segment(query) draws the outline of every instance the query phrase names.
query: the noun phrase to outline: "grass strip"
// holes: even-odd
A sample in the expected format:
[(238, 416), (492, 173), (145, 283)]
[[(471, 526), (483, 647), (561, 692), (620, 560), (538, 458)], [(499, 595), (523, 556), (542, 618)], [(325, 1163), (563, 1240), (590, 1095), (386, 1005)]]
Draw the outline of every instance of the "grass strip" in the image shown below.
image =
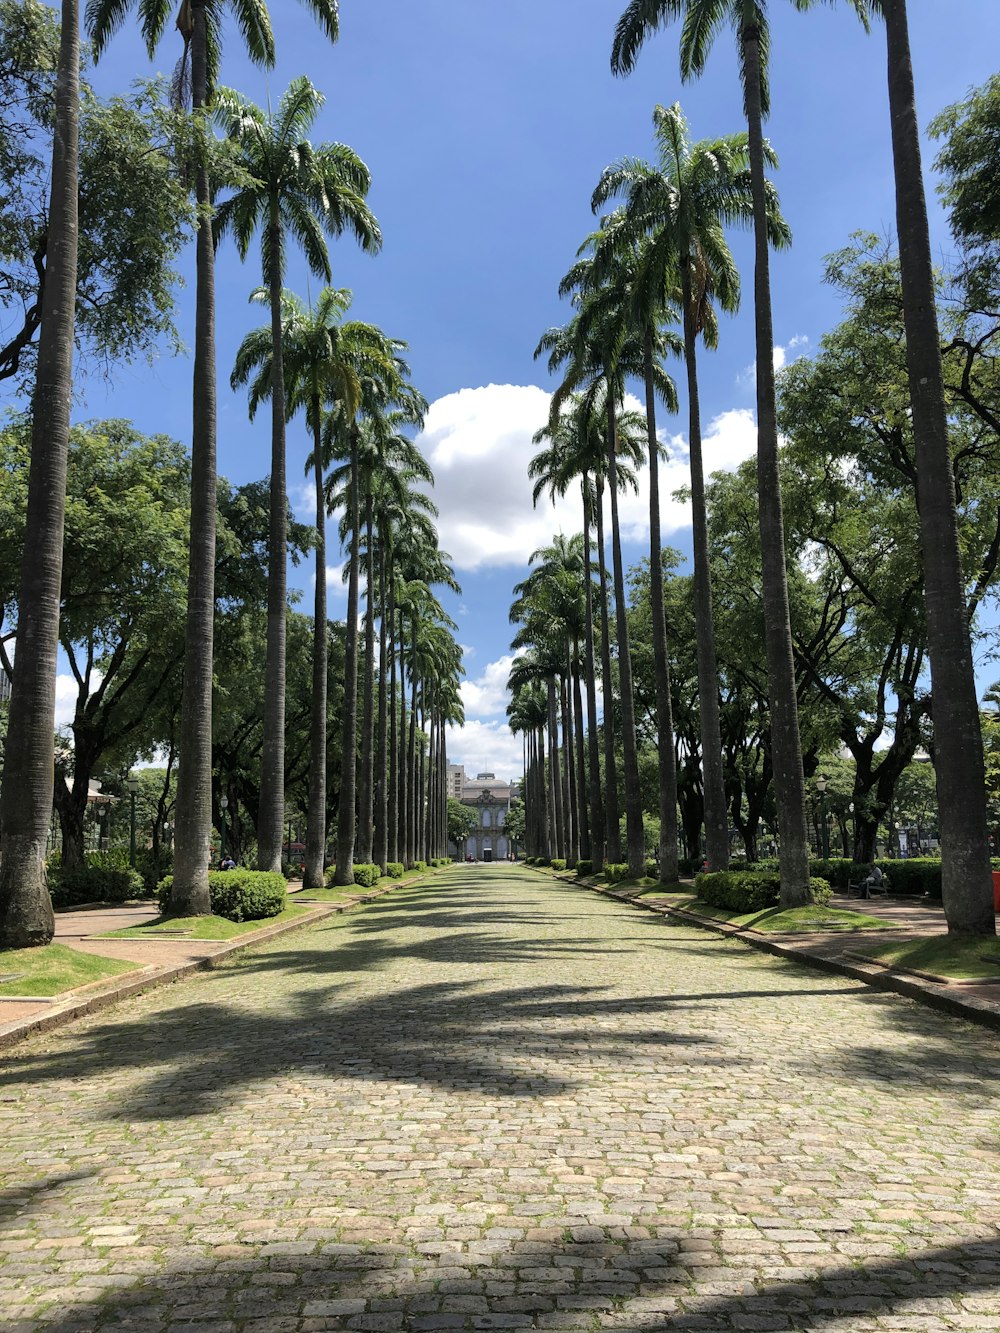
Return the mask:
[(799, 907), (786, 909), (776, 906), (750, 913), (740, 914), (706, 904), (694, 897), (687, 903), (677, 903), (687, 911), (702, 918), (750, 928), (763, 933), (800, 933), (825, 931), (847, 933), (865, 930), (880, 930), (895, 931), (900, 928), (894, 923), (858, 912), (827, 907), (819, 904), (809, 904)]
[(893, 967), (931, 974), (953, 980), (973, 980), (1000, 976), (1000, 941), (990, 937), (953, 937), (945, 935), (911, 937), (904, 940), (887, 942), (858, 949), (856, 953)]
[(184, 917), (158, 917), (151, 921), (105, 933), (97, 938), (146, 938), (153, 937), (170, 938), (179, 937), (186, 940), (223, 941), (273, 925), (283, 924), (307, 913), (310, 908), (305, 904), (291, 904), (276, 916), (237, 923), (216, 915)]
[(42, 947), (16, 950), (0, 950), (0, 996), (28, 996), (49, 997), (121, 973), (135, 970), (137, 965), (134, 961), (114, 959), (75, 950), (57, 942)]

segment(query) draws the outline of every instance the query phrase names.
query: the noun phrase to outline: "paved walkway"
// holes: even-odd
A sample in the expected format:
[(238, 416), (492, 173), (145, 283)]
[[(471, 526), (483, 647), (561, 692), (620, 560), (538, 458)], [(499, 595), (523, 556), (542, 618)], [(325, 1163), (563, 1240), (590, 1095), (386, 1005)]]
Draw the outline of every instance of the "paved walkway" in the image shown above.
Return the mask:
[(845, 979), (828, 977), (519, 868), (462, 867), (366, 909), (278, 939), (214, 970), (17, 1046), (0, 1061), (0, 1319), (5, 1330), (256, 1330), (613, 1329), (1000, 1330), (1000, 1044), (992, 1033)]

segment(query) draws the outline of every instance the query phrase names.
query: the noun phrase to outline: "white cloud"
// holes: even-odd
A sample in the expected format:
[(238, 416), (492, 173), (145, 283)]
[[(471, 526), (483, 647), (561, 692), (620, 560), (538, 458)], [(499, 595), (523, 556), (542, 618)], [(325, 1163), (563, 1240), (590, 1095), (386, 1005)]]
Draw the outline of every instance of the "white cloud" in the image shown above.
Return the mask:
[(510, 697), (506, 687), (508, 677), (514, 661), (514, 654), (507, 654), (488, 664), (477, 678), (460, 682), (460, 692), (466, 718), (489, 718), (504, 713)]
[(575, 494), (558, 501), (554, 514), (547, 500), (532, 508), (532, 484), (527, 475), (528, 463), (536, 450), (531, 437), (547, 421), (550, 395), (538, 386), (492, 385), (462, 389), (432, 402), (418, 443), (435, 474), (434, 499), (440, 510), (439, 529), (441, 546), (450, 553), (457, 568), (471, 571), (492, 565), (523, 565), (533, 550), (551, 540), (553, 531), (578, 531), (580, 502)]
[[(809, 340), (808, 335), (794, 335), (785, 345), (775, 344), (773, 348), (773, 366), (776, 373), (785, 367), (789, 362), (807, 354), (805, 350), (808, 346)], [(753, 388), (756, 382), (756, 361), (747, 366), (737, 377), (737, 384), (742, 388)], [(796, 349), (802, 349), (795, 355), (788, 355), (796, 352)]]
[(522, 739), (509, 731), (506, 721), (469, 721), (461, 728), (448, 728), (447, 751), (449, 762), (464, 765), (468, 773), (493, 772), (498, 778), (507, 779), (520, 776), (523, 769)]
[[(74, 718), (79, 689), (76, 679), (69, 673), (61, 673), (56, 675), (55, 708), (55, 725), (57, 729), (71, 725)], [(103, 678), (101, 673), (94, 671), (92, 690), (98, 689)]]

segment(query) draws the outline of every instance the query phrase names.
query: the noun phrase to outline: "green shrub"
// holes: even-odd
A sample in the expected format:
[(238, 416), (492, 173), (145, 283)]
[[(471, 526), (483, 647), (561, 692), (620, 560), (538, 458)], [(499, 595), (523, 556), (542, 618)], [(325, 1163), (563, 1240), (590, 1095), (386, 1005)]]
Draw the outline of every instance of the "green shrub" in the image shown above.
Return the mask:
[(425, 871), (427, 868), (427, 863), (423, 860), (416, 860), (411, 864), (411, 869), (415, 871)]
[(392, 879), (399, 879), (403, 876), (405, 868), (402, 862), (387, 862), (386, 869), (387, 876)]
[(161, 846), (155, 854), (152, 849), (143, 849), (137, 853), (136, 869), (143, 879), (146, 895), (151, 897), (155, 895), (158, 883), (166, 875), (172, 873), (173, 863), (172, 851)]
[(565, 871), (567, 867), (567, 861), (563, 858), (551, 858), (551, 868), (556, 871)]
[(645, 867), (645, 876), (650, 878), (659, 879), (659, 871), (657, 863), (651, 860), (646, 862)]
[[(732, 871), (703, 873), (695, 877), (696, 895), (707, 904), (739, 914), (747, 914), (778, 905), (780, 898), (780, 878), (777, 870)], [(821, 904), (830, 901), (832, 891), (827, 881), (819, 878), (809, 878), (810, 901)]]
[[(287, 902), (287, 889), (284, 877), (275, 872), (263, 872), (238, 869), (230, 871), (209, 871), (210, 908), (213, 914), (238, 922), (262, 919), (278, 915), (284, 910)], [(170, 913), (173, 876), (165, 876), (158, 887), (160, 910), (165, 916)]]
[(902, 896), (925, 895), (937, 899), (942, 898), (942, 864), (939, 858), (924, 857), (904, 860), (882, 859), (874, 862), (890, 880), (889, 893)]
[(90, 902), (119, 903), (144, 896), (145, 886), (141, 875), (127, 866), (121, 869), (89, 864), (76, 868), (61, 868), (52, 874), (49, 885), (53, 906), (63, 908)]
[(680, 876), (690, 876), (700, 872), (703, 864), (701, 857), (679, 857), (678, 868)]
[(592, 860), (586, 859), (581, 859), (577, 861), (575, 869), (578, 877), (585, 877), (591, 875), (593, 871), (593, 864)]
[(298, 877), (300, 873), (300, 867), (296, 864), (294, 864), (282, 859), (280, 873), (286, 882), (290, 881)]
[(609, 884), (615, 884), (625, 880), (628, 876), (628, 863), (606, 863), (604, 870), (605, 878)]
[(354, 884), (366, 888), (372, 887), (377, 884), (381, 876), (380, 866), (370, 863), (353, 864)]
[(859, 877), (862, 867), (849, 858), (827, 858), (809, 861), (810, 876), (822, 878), (837, 891), (846, 892), (848, 885)]
[(551, 857), (540, 855), (535, 858), (534, 864), (544, 867), (551, 865)]

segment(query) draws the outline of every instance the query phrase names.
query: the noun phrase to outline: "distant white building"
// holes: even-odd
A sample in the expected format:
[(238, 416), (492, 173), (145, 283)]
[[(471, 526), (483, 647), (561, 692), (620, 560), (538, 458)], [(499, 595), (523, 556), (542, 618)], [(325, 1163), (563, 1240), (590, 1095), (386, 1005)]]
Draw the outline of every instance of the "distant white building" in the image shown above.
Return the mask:
[(447, 796), (454, 799), (461, 800), (466, 779), (464, 766), (449, 763), (447, 767)]
[[(504, 827), (511, 802), (518, 796), (519, 790), (517, 783), (497, 779), (493, 773), (480, 773), (474, 780), (464, 780), (459, 798), (462, 804), (473, 809), (478, 821), (465, 842), (465, 854), (485, 862), (508, 859), (511, 849)], [(451, 774), (449, 765), (449, 795), (451, 795)], [(453, 855), (461, 850), (452, 846)]]

